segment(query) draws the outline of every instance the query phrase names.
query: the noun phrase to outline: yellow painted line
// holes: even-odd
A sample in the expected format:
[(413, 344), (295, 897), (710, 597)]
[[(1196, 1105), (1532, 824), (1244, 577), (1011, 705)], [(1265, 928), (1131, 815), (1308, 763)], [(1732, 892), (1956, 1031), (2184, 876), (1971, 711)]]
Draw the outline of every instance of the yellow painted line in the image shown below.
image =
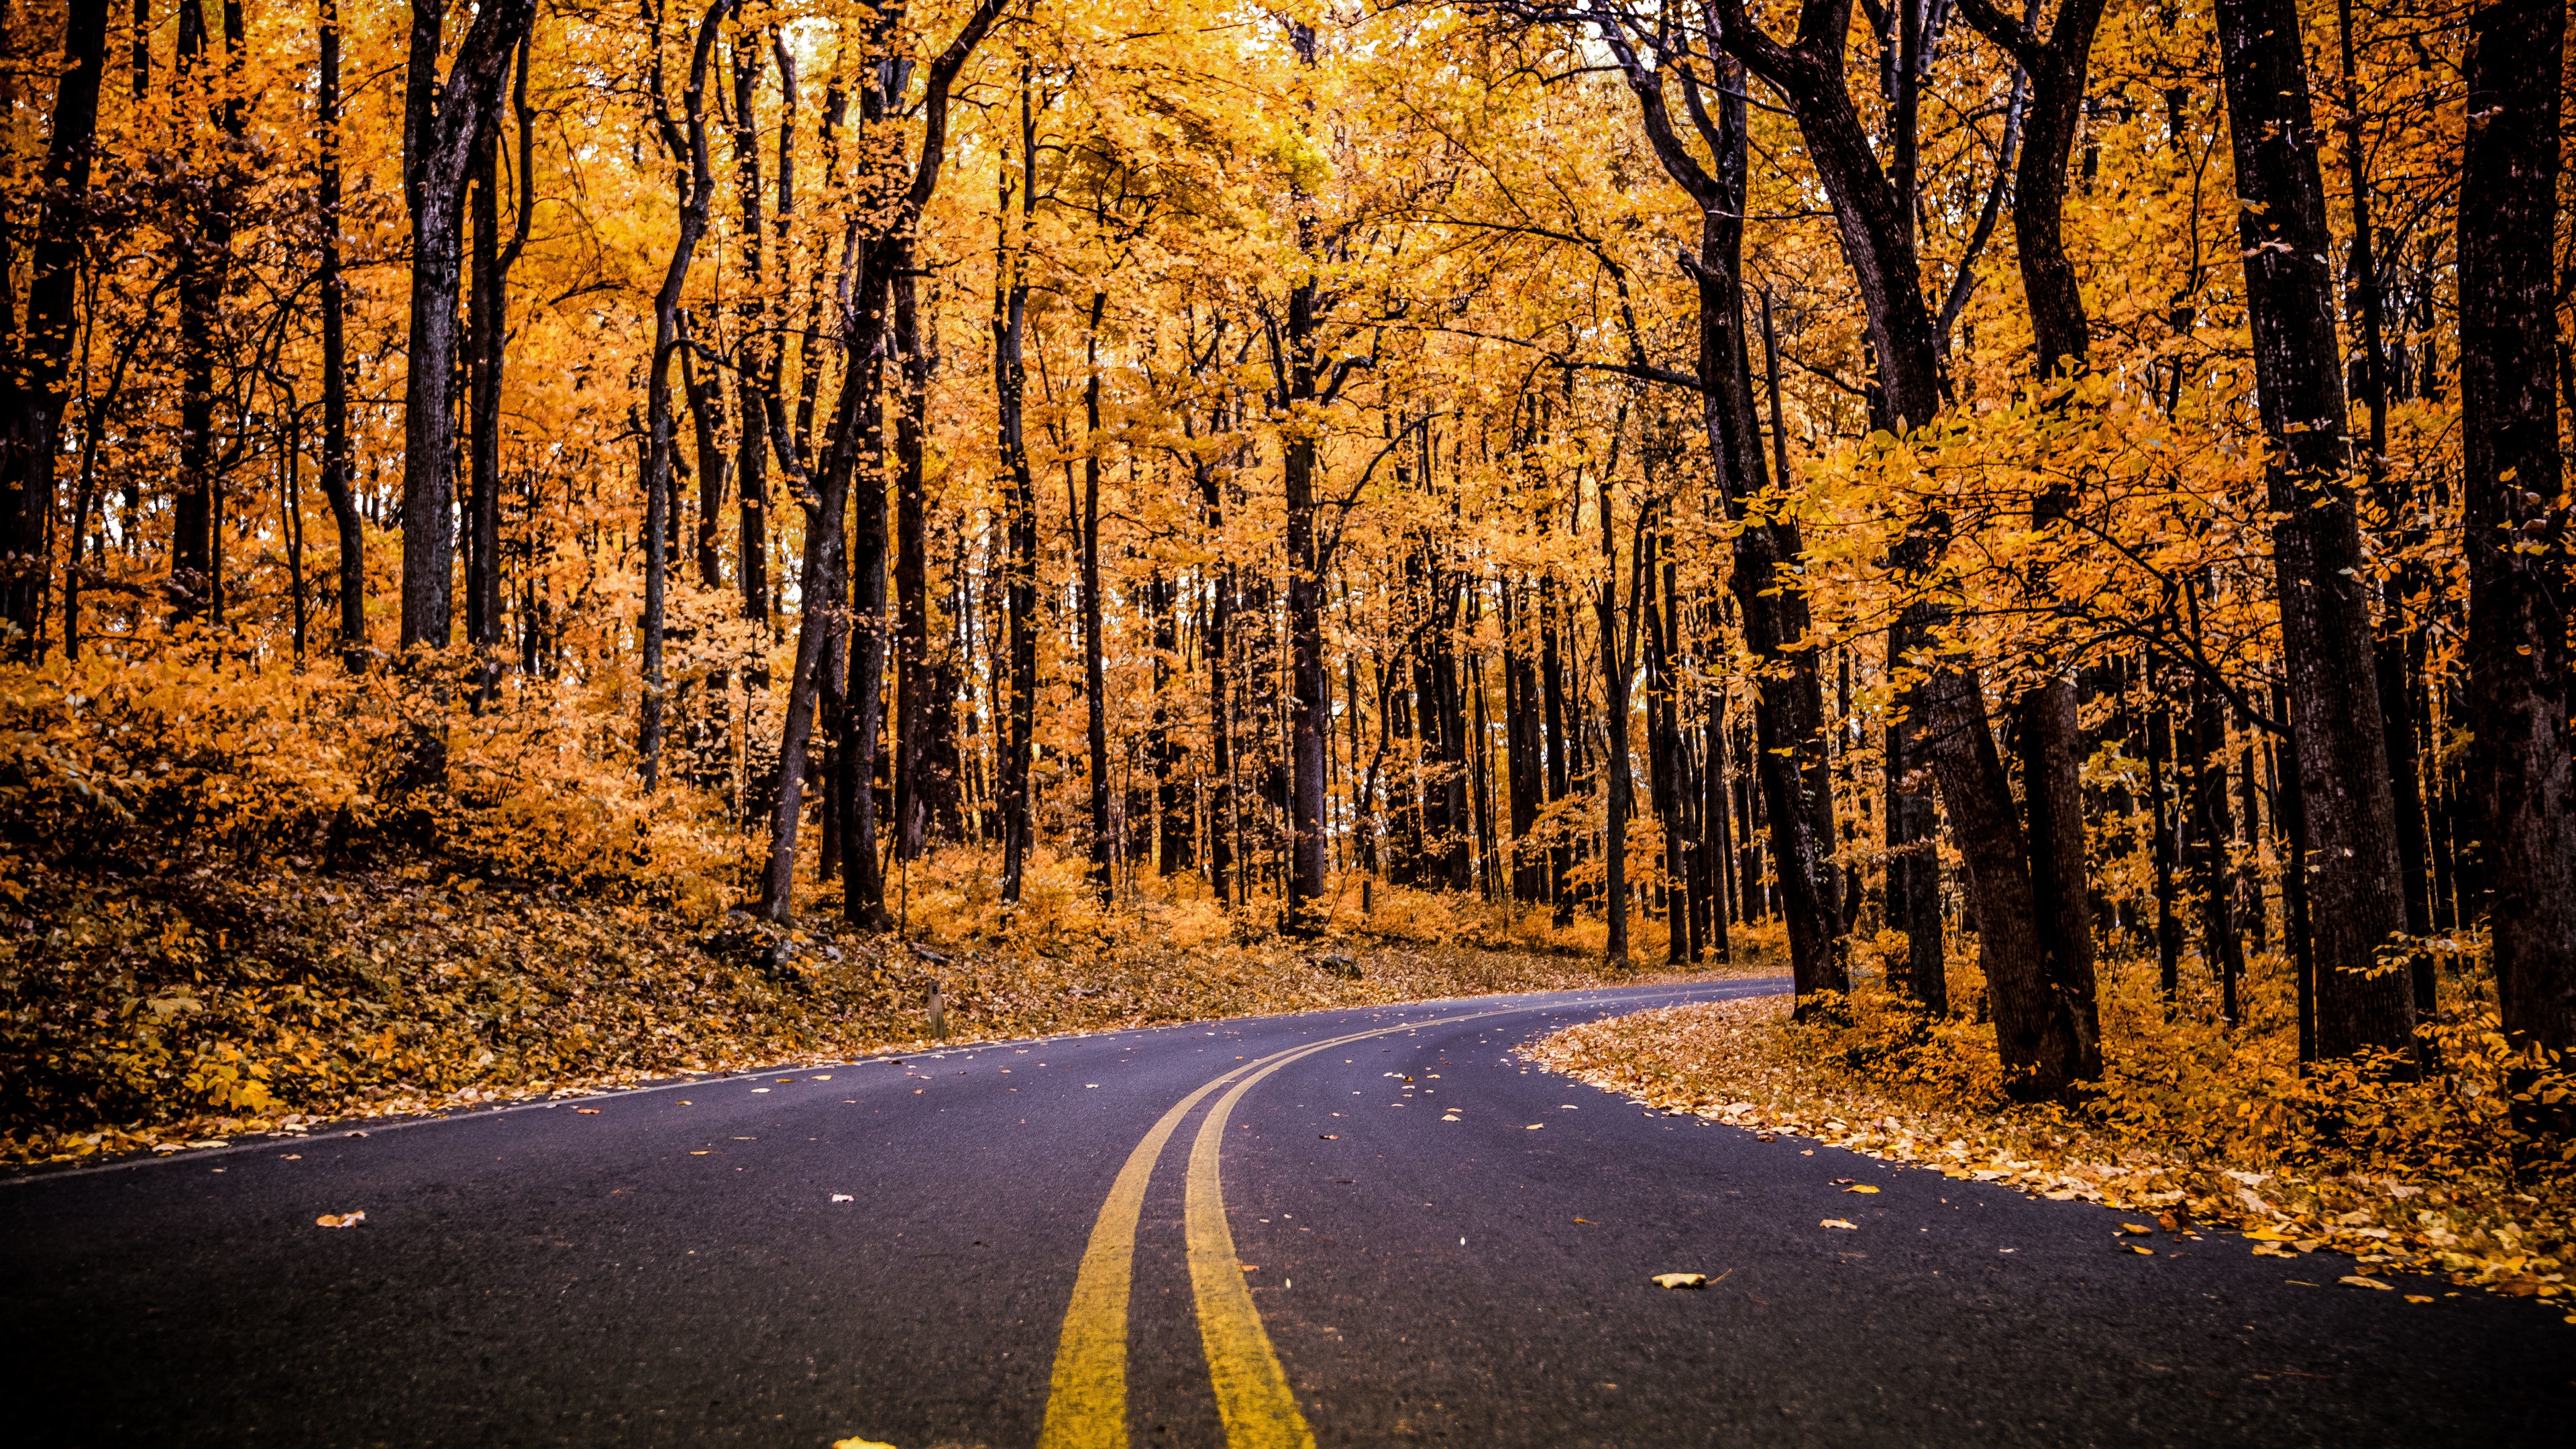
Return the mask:
[(1185, 1215), (1187, 1248), (1199, 1321), (1230, 1449), (1277, 1445), (1309, 1449), (1314, 1444), (1238, 1269), (1222, 1203), (1217, 1157), (1227, 1116), (1248, 1087), (1296, 1059), (1360, 1040), (1527, 1010), (1517, 1007), (1391, 1025), (1287, 1049), (1223, 1073), (1185, 1096), (1159, 1119), (1125, 1161), (1095, 1221), (1061, 1330), (1038, 1449), (1128, 1449), (1126, 1381), (1127, 1339), (1136, 1231), (1150, 1177), (1177, 1125), (1203, 1100), (1229, 1082), (1237, 1083), (1203, 1123), (1189, 1160)]
[(1128, 1442), (1126, 1395), (1126, 1351), (1136, 1229), (1150, 1175), (1173, 1131), (1192, 1108), (1244, 1068), (1238, 1067), (1191, 1092), (1164, 1114), (1130, 1154), (1106, 1198), (1085, 1251), (1059, 1341), (1038, 1449), (1126, 1449)]
[(1203, 1345), (1229, 1449), (1313, 1449), (1316, 1440), (1297, 1407), (1283, 1367), (1261, 1321), (1238, 1259), (1224, 1209), (1220, 1173), (1220, 1151), (1230, 1111), (1247, 1090), (1293, 1058), (1275, 1061), (1243, 1077), (1204, 1117), (1187, 1163), (1185, 1217), (1187, 1254)]

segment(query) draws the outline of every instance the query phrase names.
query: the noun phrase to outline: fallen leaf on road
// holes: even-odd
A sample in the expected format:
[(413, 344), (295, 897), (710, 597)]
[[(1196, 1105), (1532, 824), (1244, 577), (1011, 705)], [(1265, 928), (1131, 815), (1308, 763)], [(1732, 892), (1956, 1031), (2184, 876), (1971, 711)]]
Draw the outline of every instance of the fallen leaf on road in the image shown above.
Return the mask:
[(2154, 1250), (2141, 1245), (2129, 1244), (2125, 1245), (2126, 1249), (2134, 1254), (2154, 1256)]
[(1319, 1134), (1319, 1140), (1338, 1140), (1338, 1134)]
[(832, 1080), (832, 1076), (828, 1074), (812, 1076), (809, 1080), (818, 1081), (828, 1081)]
[(769, 1092), (773, 1089), (764, 1087), (750, 1089), (755, 1094), (764, 1094)]
[(856, 1437), (851, 1437), (835, 1441), (831, 1449), (897, 1449), (893, 1444)]
[(1259, 1265), (1244, 1263), (1239, 1263), (1239, 1267), (1241, 1271), (1250, 1272), (1255, 1272), (1259, 1271)]
[(1658, 1286), (1669, 1289), (1703, 1289), (1707, 1283), (1706, 1275), (1699, 1273), (1672, 1272), (1654, 1275), (1650, 1280)]
[(1772, 1134), (1764, 1133), (1762, 1134), (1757, 1134), (1757, 1141), (1765, 1143), (1773, 1142), (1777, 1138)]
[(2435, 1301), (2430, 1295), (2408, 1294), (2404, 1296), (2404, 1301), (2421, 1304)]
[(294, 1161), (301, 1160), (300, 1154), (282, 1154), (280, 1160), (289, 1161)]
[(692, 1150), (689, 1155), (710, 1155), (709, 1151), (705, 1150)]
[(692, 1101), (685, 1099), (678, 1099), (676, 1104), (686, 1106), (693, 1105)]
[(1525, 1130), (1541, 1130), (1545, 1124), (1527, 1124)]
[(324, 1214), (315, 1219), (317, 1226), (334, 1229), (352, 1227), (365, 1220), (366, 1213), (362, 1210), (339, 1214)]
[(1593, 1225), (1593, 1221), (1576, 1216), (1572, 1221), (1577, 1224), (1588, 1225)]
[[(192, 1149), (200, 1149), (221, 1148), (229, 1145), (228, 1141), (223, 1139), (211, 1139), (207, 1140), (188, 1142), (186, 1146)], [(353, 1133), (352, 1135), (363, 1136), (365, 1133)]]
[(1857, 1230), (1857, 1225), (1849, 1221), (1836, 1218), (1828, 1218), (1820, 1221), (1820, 1227), (1849, 1230)]
[(830, 1201), (834, 1203), (842, 1203), (854, 1201), (854, 1196), (849, 1194), (837, 1194), (830, 1194)]
[(1861, 1184), (1857, 1184), (1844, 1188), (1845, 1193), (1862, 1194), (1877, 1194), (1882, 1190), (1875, 1185)]
[(2127, 1234), (2144, 1236), (2152, 1234), (2154, 1230), (2150, 1225), (2122, 1222), (2119, 1230)]
[(2338, 1281), (2347, 1285), (2383, 1291), (2392, 1291), (2393, 1285), (2375, 1278), (2364, 1275), (2353, 1274), (2341, 1276)]
[(590, 1108), (575, 1109), (577, 1115), (600, 1115), (600, 1109)]

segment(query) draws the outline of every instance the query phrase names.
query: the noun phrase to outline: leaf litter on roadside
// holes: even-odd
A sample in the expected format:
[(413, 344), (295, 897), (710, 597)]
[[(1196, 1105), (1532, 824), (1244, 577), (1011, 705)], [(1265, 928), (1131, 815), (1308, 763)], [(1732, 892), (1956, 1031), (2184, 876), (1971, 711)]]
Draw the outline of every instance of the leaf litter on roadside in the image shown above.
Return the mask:
[(2404, 1178), (2386, 1172), (2328, 1171), (2279, 1155), (2260, 1155), (2248, 1133), (2219, 1134), (2241, 1157), (2193, 1155), (2056, 1107), (1977, 1106), (1923, 1084), (1897, 1088), (1860, 1079), (1835, 1056), (1805, 1047), (1788, 1021), (1788, 998), (1774, 995), (1664, 1008), (1565, 1028), (1524, 1048), (1523, 1059), (1654, 1108), (1748, 1129), (1763, 1143), (1786, 1135), (2058, 1201), (2078, 1201), (2154, 1214), (2159, 1230), (2189, 1237), (2200, 1227), (2242, 1230), (2256, 1255), (2291, 1260), (2323, 1250), (2348, 1255), (2373, 1273), (2441, 1273), (2460, 1286), (2566, 1304), (2576, 1241), (2576, 1206), (2563, 1176), (2519, 1182), (2470, 1170), (2455, 1158), (2436, 1160)]

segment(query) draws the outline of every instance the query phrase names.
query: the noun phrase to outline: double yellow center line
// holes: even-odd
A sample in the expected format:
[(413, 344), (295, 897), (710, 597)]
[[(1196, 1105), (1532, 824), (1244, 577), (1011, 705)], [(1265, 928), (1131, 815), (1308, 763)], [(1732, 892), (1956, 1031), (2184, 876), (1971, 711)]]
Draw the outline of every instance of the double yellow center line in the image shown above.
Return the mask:
[(1375, 1037), (1505, 1013), (1487, 1011), (1354, 1033), (1288, 1049), (1232, 1069), (1192, 1091), (1166, 1112), (1130, 1153), (1104, 1202), (1086, 1248), (1061, 1331), (1039, 1449), (1126, 1449), (1129, 1443), (1126, 1380), (1128, 1317), (1137, 1229), (1147, 1186), (1170, 1139), (1191, 1111), (1212, 1094), (1228, 1088), (1200, 1124), (1188, 1158), (1185, 1192), (1186, 1253), (1202, 1341), (1229, 1449), (1312, 1449), (1314, 1438), (1300, 1411), (1244, 1279), (1224, 1210), (1220, 1173), (1220, 1149), (1231, 1111), (1248, 1090), (1278, 1069), (1314, 1053)]

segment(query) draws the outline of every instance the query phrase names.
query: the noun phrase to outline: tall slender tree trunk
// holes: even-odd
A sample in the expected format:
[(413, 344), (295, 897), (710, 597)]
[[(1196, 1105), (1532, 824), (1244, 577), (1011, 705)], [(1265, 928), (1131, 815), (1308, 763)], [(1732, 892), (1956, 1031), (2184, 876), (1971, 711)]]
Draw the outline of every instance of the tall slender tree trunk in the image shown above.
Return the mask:
[(2407, 925), (2364, 573), (2368, 567), (2355, 512), (2324, 200), (2297, 10), (2290, 0), (2220, 0), (2216, 11), (2233, 146), (2259, 409), (2267, 440), (2275, 571), (2292, 726), (2309, 837), (2326, 846), (2308, 866), (2317, 938), (2318, 1050), (2327, 1057), (2411, 1046), (2415, 1017), (2406, 975), (2379, 971), (2378, 952)]
[(842, 385), (834, 413), (829, 454), (815, 476), (801, 576), (802, 616), (782, 731), (778, 793), (773, 805), (770, 851), (763, 878), (761, 912), (772, 922), (785, 922), (792, 904), (795, 856), (816, 695), (830, 641), (843, 632), (832, 590), (842, 542), (842, 521), (861, 450), (871, 374), (865, 363), (882, 345), (883, 307), (854, 305), (881, 298), (893, 267), (909, 255), (913, 230), (935, 191), (945, 159), (950, 92), (958, 73), (999, 17), (1001, 0), (981, 0), (928, 69), (921, 100), (911, 110), (923, 124), (917, 161), (889, 161), (903, 187), (874, 219), (882, 229), (870, 245), (856, 250), (849, 304), (841, 312)]
[(1091, 884), (1104, 904), (1113, 896), (1115, 848), (1112, 821), (1106, 719), (1105, 642), (1099, 561), (1099, 513), (1102, 382), (1098, 361), (1099, 332), (1106, 304), (1106, 293), (1095, 289), (1089, 309), (1086, 336), (1085, 427), (1080, 518), (1082, 622), (1085, 656), (1086, 730), (1089, 780)]
[[(338, 541), (339, 650), (345, 667), (354, 672), (364, 666), (368, 647), (363, 524), (351, 484), (345, 327), (346, 283), (342, 273), (342, 117), (340, 93), (341, 47), (339, 0), (320, 0), (320, 71), (317, 96), (318, 166), (317, 199), (321, 225), (319, 292), (321, 315), (323, 429), (319, 483), (333, 514)], [(138, 61), (138, 75), (147, 67)]]
[[(23, 325), (14, 331), (0, 321), (0, 616), (17, 631), (10, 651), (25, 659), (42, 656), (43, 619), (51, 569), (49, 542), (62, 408), (61, 391), (68, 370), (77, 304), (80, 251), (105, 50), (106, 0), (70, 0), (64, 11), (63, 51), (67, 69), (58, 83), (42, 177), (44, 196), (37, 223)], [(70, 563), (76, 567), (80, 536), (74, 531)], [(13, 285), (13, 279), (0, 275), (0, 294)], [(0, 312), (15, 313), (2, 300)]]
[(1626, 838), (1631, 793), (1630, 762), (1627, 737), (1630, 710), (1628, 666), (1621, 647), (1617, 602), (1618, 571), (1612, 472), (1606, 469), (1601, 477), (1599, 503), (1604, 572), (1595, 598), (1605, 699), (1606, 789), (1605, 866), (1606, 962), (1620, 970), (1628, 967), (1628, 889), (1625, 870)]
[[(438, 75), (447, 0), (417, 0), (412, 12), (405, 112), (404, 186), (411, 217), (413, 260), (408, 328), (402, 506), (403, 556), (400, 642), (402, 649), (443, 650), (450, 645), (454, 584), (455, 375), (459, 337), (457, 310), (467, 181), (484, 130), (493, 123), (509, 64), (533, 22), (534, 0), (494, 0), (479, 9), (443, 80)], [(416, 774), (443, 774), (443, 760), (432, 743), (414, 761)]]
[[(1019, 902), (1031, 839), (1031, 782), (1037, 659), (1035, 628), (1037, 552), (1036, 497), (1024, 433), (1025, 369), (1023, 351), (1028, 291), (1022, 254), (1012, 249), (1014, 183), (1005, 154), (999, 198), (1002, 237), (994, 319), (998, 446), (1007, 476), (1005, 507), (1008, 548), (1006, 596), (1010, 689), (1001, 758), (1001, 808), (1004, 856), (1001, 896), (1006, 905)], [(1018, 180), (1019, 233), (1024, 239), (1035, 191), (1035, 123), (1025, 66), (1019, 78), (1021, 174)]]
[(665, 149), (680, 172), (679, 217), (671, 255), (655, 303), (655, 344), (647, 376), (647, 456), (642, 484), (646, 502), (645, 541), (646, 570), (642, 648), (643, 676), (638, 741), (642, 782), (648, 791), (658, 787), (664, 738), (665, 601), (672, 530), (674, 429), (670, 374), (673, 353), (684, 344), (680, 306), (696, 248), (706, 229), (713, 182), (705, 120), (705, 85), (718, 27), (732, 0), (714, 0), (696, 30), (689, 73), (681, 97), (681, 115), (673, 117), (663, 87), (659, 46), (651, 69), (653, 114)]
[(2469, 775), (2480, 825), (2502, 1025), (2517, 1048), (2576, 1049), (2576, 767), (2571, 758), (2570, 712), (2576, 703), (2568, 630), (2570, 532), (2552, 379), (2557, 303), (2552, 274), (2561, 166), (2561, 84), (2566, 12), (2559, 0), (2498, 0), (2473, 12), (2459, 234), (2463, 431), (2467, 449), (2465, 541), (2470, 582), (2467, 713), (2472, 735)]
[(897, 750), (895, 779), (896, 858), (908, 861), (920, 857), (933, 824), (933, 802), (941, 797), (944, 763), (954, 758), (953, 713), (931, 701), (941, 675), (929, 658), (927, 579), (928, 536), (926, 494), (927, 391), (936, 359), (921, 324), (915, 279), (908, 271), (894, 280), (892, 301), (895, 349), (902, 389), (896, 416), (896, 532)]
[[(222, 623), (220, 536), (221, 480), (216, 476), (215, 399), (216, 331), (230, 264), (233, 188), (222, 161), (216, 162), (212, 183), (200, 194), (190, 234), (175, 237), (180, 344), (180, 413), (179, 490), (174, 501), (170, 585), (173, 620)], [(208, 41), (201, 0), (188, 0), (180, 6), (174, 83), (184, 107), (191, 80), (204, 87), (209, 97), (229, 90), (233, 79), (229, 53), (217, 79), (205, 80)]]
[[(766, 625), (771, 617), (768, 570), (768, 411), (777, 406), (784, 344), (767, 326), (774, 305), (773, 287), (764, 270), (762, 182), (755, 100), (762, 67), (760, 41), (738, 17), (731, 58), (734, 93), (732, 141), (741, 232), (738, 241), (744, 283), (736, 307), (741, 367), (735, 375), (738, 425), (736, 445), (737, 569), (744, 618)], [(794, 197), (792, 139), (798, 100), (793, 53), (780, 47), (781, 106), (777, 216), (779, 275), (775, 286), (786, 286)], [(765, 671), (756, 661), (751, 672), (754, 688), (765, 682)]]

